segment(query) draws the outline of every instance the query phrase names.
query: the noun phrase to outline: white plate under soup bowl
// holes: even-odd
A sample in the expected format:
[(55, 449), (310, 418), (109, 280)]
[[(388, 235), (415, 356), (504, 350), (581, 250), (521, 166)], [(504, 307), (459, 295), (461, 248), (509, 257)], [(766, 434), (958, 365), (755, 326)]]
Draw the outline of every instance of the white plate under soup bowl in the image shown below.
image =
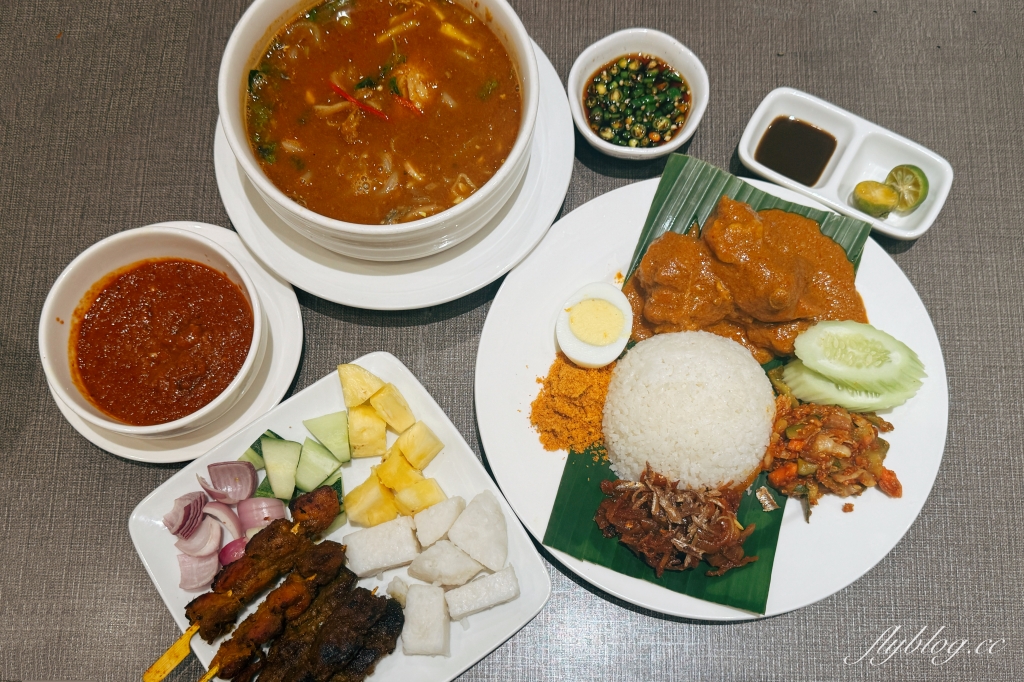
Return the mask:
[(484, 21), (504, 45), (517, 69), (521, 84), (522, 112), (517, 139), (505, 162), (489, 180), (467, 199), (446, 210), (423, 219), (391, 225), (362, 225), (329, 218), (300, 205), (285, 194), (264, 174), (249, 145), (244, 118), (244, 106), (246, 75), (259, 54), (275, 32), (294, 18), (299, 12), (293, 0), (255, 0), (236, 25), (224, 53), (219, 74), (218, 93), (220, 120), (231, 150), (245, 174), (268, 205), (286, 224), (306, 238), (331, 251), (356, 258), (378, 261), (404, 261), (427, 256), (454, 246), (484, 227), (509, 200), (525, 175), (529, 160), (539, 103), (539, 72), (530, 37), (515, 12), (505, 0), (459, 0), (477, 17)]
[[(158, 224), (120, 232), (92, 245), (70, 263), (56, 280), (43, 306), (39, 329), (40, 356), (48, 384), (64, 403), (83, 419), (96, 426), (120, 434), (144, 438), (164, 438), (186, 434), (208, 424), (229, 409), (247, 390), (258, 372), (267, 344), (264, 312), (255, 286), (243, 267), (225, 249), (206, 237), (175, 227)], [(243, 365), (224, 391), (202, 408), (182, 418), (161, 424), (134, 426), (113, 419), (99, 410), (79, 391), (72, 377), (69, 353), (74, 316), (79, 305), (92, 287), (110, 273), (133, 263), (153, 258), (183, 258), (204, 264), (223, 274), (241, 289), (253, 312), (253, 337)]]

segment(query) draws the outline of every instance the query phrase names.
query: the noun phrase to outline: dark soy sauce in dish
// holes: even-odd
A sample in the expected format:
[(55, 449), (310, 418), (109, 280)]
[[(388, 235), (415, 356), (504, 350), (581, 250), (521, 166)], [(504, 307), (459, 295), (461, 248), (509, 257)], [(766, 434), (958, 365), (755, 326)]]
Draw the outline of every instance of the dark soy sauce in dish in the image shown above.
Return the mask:
[(779, 116), (768, 126), (757, 147), (754, 157), (756, 161), (785, 176), (807, 186), (815, 186), (837, 146), (837, 141), (831, 134), (806, 122), (791, 116)]

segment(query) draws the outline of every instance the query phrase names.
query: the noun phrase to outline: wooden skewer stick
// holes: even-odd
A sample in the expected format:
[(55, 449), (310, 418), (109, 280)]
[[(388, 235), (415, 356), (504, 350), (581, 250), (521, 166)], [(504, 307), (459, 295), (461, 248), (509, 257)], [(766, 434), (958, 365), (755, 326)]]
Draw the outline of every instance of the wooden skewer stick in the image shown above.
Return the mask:
[(216, 677), (219, 670), (219, 666), (213, 665), (203, 676), (198, 682), (209, 682)]
[(190, 652), (190, 641), (200, 627), (198, 622), (189, 627), (142, 676), (143, 682), (161, 682)]

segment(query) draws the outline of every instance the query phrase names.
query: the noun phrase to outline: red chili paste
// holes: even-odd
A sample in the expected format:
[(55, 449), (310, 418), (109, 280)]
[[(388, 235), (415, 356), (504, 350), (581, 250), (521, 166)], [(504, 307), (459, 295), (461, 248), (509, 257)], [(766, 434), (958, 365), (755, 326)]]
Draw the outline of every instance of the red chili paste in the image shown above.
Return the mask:
[(253, 340), (253, 310), (241, 289), (224, 274), (198, 262), (182, 259), (142, 260), (111, 273), (95, 284), (82, 300), (74, 316), (69, 350), (72, 372), (79, 389), (105, 414), (132, 425), (154, 425), (176, 420), (197, 411), (222, 393), (241, 369)]

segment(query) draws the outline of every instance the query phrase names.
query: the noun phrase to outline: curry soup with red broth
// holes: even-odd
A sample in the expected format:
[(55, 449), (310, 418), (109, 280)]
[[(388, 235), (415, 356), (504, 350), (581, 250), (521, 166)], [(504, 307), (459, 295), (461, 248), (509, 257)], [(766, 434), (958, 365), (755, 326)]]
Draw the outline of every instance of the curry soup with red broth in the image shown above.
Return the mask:
[(294, 201), (324, 216), (359, 224), (392, 224), (425, 218), (460, 203), (487, 182), (504, 162), (518, 135), (522, 106), (519, 76), (504, 46), (480, 18), (458, 5), (438, 0), (329, 0), (299, 15), (277, 32), (248, 75), (246, 106), (247, 131), (254, 154), (271, 181)]

